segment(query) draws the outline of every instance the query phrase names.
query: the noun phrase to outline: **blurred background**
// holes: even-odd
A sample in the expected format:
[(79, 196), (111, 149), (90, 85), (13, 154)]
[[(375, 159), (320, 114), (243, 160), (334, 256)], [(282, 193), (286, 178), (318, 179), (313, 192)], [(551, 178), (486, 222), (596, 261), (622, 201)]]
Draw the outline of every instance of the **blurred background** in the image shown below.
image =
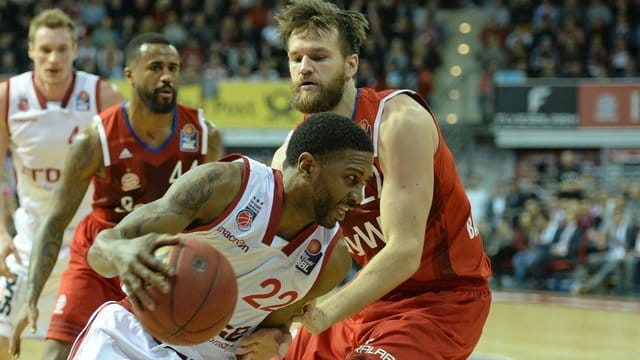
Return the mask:
[[(438, 118), (446, 140), (453, 151), (493, 266), (492, 287), (501, 294), (549, 294), (568, 297), (585, 296), (613, 298), (637, 304), (640, 294), (640, 94), (640, 0), (474, 0), (355, 0), (337, 2), (340, 6), (362, 12), (371, 21), (367, 43), (362, 50), (357, 85), (375, 88), (411, 88), (426, 97)], [(43, 8), (60, 7), (79, 24), (78, 58), (76, 68), (101, 75), (120, 87), (126, 95), (129, 86), (123, 83), (124, 46), (134, 34), (149, 31), (161, 32), (179, 47), (182, 58), (180, 101), (204, 109), (207, 117), (222, 129), (227, 152), (241, 152), (266, 162), (301, 116), (288, 106), (289, 88), (286, 56), (277, 38), (273, 17), (287, 2), (278, 0), (157, 0), (114, 0), (56, 1), (0, 0), (0, 80), (30, 69), (27, 48), (28, 21)], [(14, 195), (10, 175), (2, 190), (9, 201)], [(640, 358), (640, 348), (633, 345), (631, 358)]]

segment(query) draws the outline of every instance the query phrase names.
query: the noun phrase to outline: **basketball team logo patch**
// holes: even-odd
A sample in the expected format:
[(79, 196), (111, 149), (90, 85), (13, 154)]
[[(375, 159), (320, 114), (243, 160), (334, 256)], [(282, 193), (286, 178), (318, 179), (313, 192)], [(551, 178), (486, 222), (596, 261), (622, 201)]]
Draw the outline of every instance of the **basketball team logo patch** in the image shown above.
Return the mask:
[(29, 109), (29, 105), (28, 100), (26, 97), (20, 97), (18, 100), (18, 109), (22, 111), (26, 111)]
[(76, 102), (75, 107), (76, 111), (81, 111), (85, 112), (90, 110), (90, 98), (89, 93), (83, 90), (78, 93), (78, 94), (76, 98)]
[(320, 261), (322, 257), (322, 247), (320, 241), (316, 239), (312, 239), (307, 246), (304, 252), (297, 260), (295, 264), (295, 267), (302, 272), (307, 275), (309, 275)]
[(358, 124), (360, 128), (370, 136), (371, 136), (371, 128), (367, 120), (366, 119), (362, 119)]
[(264, 202), (255, 197), (253, 197), (249, 204), (243, 209), (236, 214), (236, 222), (239, 230), (244, 231), (248, 231), (251, 227), (254, 220), (262, 208)]
[(187, 152), (197, 152), (199, 148), (198, 131), (193, 124), (187, 124), (180, 130), (180, 151)]
[(139, 176), (132, 172), (128, 172), (122, 176), (121, 181), (121, 188), (123, 192), (131, 191), (137, 189), (141, 187), (141, 181)]

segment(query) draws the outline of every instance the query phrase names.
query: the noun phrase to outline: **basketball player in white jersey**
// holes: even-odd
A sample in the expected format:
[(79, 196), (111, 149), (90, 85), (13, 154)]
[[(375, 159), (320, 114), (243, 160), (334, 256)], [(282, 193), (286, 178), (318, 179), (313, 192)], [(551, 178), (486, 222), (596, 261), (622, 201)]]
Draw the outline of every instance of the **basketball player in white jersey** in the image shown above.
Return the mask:
[[(47, 213), (52, 189), (59, 179), (68, 148), (75, 134), (87, 125), (98, 112), (122, 101), (122, 97), (109, 83), (102, 81), (95, 75), (73, 70), (72, 63), (76, 57), (77, 43), (76, 26), (68, 16), (59, 9), (44, 11), (31, 20), (28, 37), (28, 54), (33, 63), (33, 70), (13, 77), (0, 84), (0, 170), (8, 148), (11, 152), (17, 180), (17, 193), (20, 206), (13, 216), (17, 235), (12, 240), (4, 223), (0, 222), (0, 296), (0, 359), (8, 353), (7, 341), (11, 328), (11, 323), (27, 291), (25, 284), (34, 234), (43, 216)], [(40, 297), (40, 309), (44, 311), (39, 316), (36, 337), (43, 337), (48, 323), (60, 276), (68, 260), (68, 242), (78, 221), (90, 211), (90, 195), (86, 198), (67, 231), (56, 267)], [(4, 206), (0, 205), (0, 211), (4, 212)]]
[[(367, 134), (348, 118), (330, 113), (313, 114), (292, 134), (283, 172), (237, 154), (221, 162), (202, 165), (182, 176), (161, 199), (136, 209), (114, 228), (102, 231), (88, 253), (89, 264), (103, 276), (119, 276), (130, 296), (124, 301), (107, 303), (97, 310), (72, 349), (70, 359), (233, 359), (239, 343), (258, 328), (281, 328), (287, 332), (293, 315), (300, 313), (305, 304), (335, 287), (348, 273), (351, 263), (338, 223), (350, 209), (358, 205), (362, 199), (363, 185), (371, 175), (373, 160), (373, 147)], [(152, 309), (153, 303), (145, 288), (151, 285), (168, 291), (167, 277), (172, 271), (152, 256), (151, 249), (159, 243), (175, 243), (178, 237), (204, 240), (219, 249), (230, 262), (236, 274), (239, 292), (233, 317), (221, 333), (207, 342), (194, 346), (172, 346), (159, 343), (144, 330), (133, 314), (131, 305)], [(277, 344), (265, 353), (246, 353), (243, 358), (266, 358), (277, 355)]]

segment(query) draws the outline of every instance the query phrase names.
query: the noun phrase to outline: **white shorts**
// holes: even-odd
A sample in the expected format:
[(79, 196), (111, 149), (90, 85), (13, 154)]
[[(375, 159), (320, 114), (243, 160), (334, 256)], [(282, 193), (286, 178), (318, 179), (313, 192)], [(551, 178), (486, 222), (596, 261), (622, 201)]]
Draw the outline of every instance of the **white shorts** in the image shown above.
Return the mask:
[[(21, 305), (26, 302), (27, 281), (32, 239), (26, 237), (33, 233), (32, 225), (26, 224), (17, 212), (15, 218), (17, 234), (14, 239), (22, 264), (18, 264), (14, 256), (10, 255), (6, 260), (8, 266), (11, 272), (17, 275), (16, 281), (0, 276), (0, 336), (9, 337), (12, 324)], [(62, 246), (58, 259), (41, 293), (38, 304), (39, 314), (36, 326), (38, 330), (34, 335), (26, 328), (22, 337), (44, 339), (48, 328), (63, 271), (67, 268), (69, 261), (69, 246)], [(64, 234), (64, 244), (68, 244), (73, 234), (74, 229), (68, 229)]]
[(131, 312), (116, 302), (107, 302), (95, 311), (88, 323), (74, 343), (70, 353), (69, 360), (122, 360), (126, 359), (135, 360), (146, 360), (150, 359), (157, 360), (200, 360), (179, 353), (167, 345), (156, 341), (149, 335)]

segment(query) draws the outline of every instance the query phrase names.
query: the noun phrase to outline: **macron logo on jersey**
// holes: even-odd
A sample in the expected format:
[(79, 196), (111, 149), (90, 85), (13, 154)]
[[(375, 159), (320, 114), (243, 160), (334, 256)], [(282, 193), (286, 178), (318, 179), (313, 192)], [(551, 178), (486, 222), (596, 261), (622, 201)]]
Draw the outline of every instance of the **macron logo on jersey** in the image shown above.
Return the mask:
[(119, 155), (119, 159), (124, 159), (133, 157), (132, 153), (126, 148), (124, 148)]

